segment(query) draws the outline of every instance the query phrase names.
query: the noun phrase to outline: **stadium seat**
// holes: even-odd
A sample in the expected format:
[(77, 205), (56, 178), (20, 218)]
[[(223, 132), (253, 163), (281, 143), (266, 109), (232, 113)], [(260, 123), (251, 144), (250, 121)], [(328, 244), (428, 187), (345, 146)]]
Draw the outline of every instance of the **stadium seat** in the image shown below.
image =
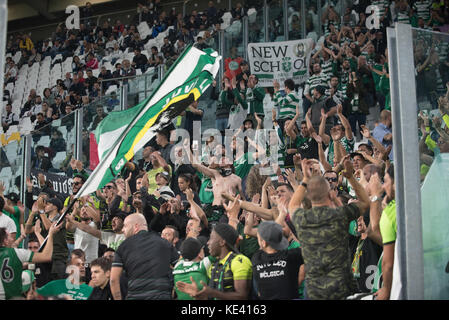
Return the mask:
[(117, 85), (111, 85), (108, 89), (105, 94), (107, 95), (111, 94), (111, 93), (116, 91), (118, 89)]
[(151, 29), (146, 21), (142, 21), (137, 27), (137, 30), (139, 33), (142, 39), (144, 39), (148, 36), (152, 34), (152, 27)]
[[(67, 134), (67, 127), (65, 126), (59, 126), (58, 124), (58, 129), (61, 133), (63, 138), (65, 139)], [(60, 124), (60, 120), (59, 119), (55, 121), (59, 121)], [(54, 122), (53, 123), (54, 125)]]
[(248, 20), (249, 24), (254, 24), (256, 22), (257, 16), (257, 10), (254, 8), (250, 8), (249, 10), (248, 8), (247, 14), (248, 16)]
[(38, 145), (42, 145), (46, 147), (49, 147), (50, 143), (50, 136), (44, 135), (46, 136), (43, 136), (39, 139), (38, 144)]
[[(6, 167), (2, 168), (0, 172), (0, 176), (10, 177), (12, 175), (12, 171), (11, 167)], [(9, 160), (9, 157), (8, 158)]]
[(20, 121), (19, 125), (20, 127), (20, 132), (24, 134), (27, 134), (31, 132), (34, 128), (32, 123), (30, 117), (23, 117)]
[(55, 168), (60, 168), (60, 167), (62, 163), (66, 158), (67, 154), (65, 151), (60, 152), (56, 153), (55, 157), (53, 158), (52, 163)]

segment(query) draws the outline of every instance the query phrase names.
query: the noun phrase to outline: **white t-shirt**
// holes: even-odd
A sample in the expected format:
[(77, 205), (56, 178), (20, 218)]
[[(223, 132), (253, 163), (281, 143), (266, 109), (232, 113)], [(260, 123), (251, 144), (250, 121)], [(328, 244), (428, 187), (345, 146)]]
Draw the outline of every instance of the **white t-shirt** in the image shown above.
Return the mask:
[[(98, 257), (98, 253), (99, 239), (96, 237), (77, 228), (74, 233), (74, 249), (80, 249), (84, 251), (86, 258), (86, 262), (89, 263)], [(89, 223), (89, 227), (96, 228), (95, 222), (92, 221)]]
[[(16, 254), (18, 258), (22, 263), (26, 262), (30, 262), (32, 252), (31, 250), (14, 248)], [(3, 288), (3, 283), (0, 279), (0, 300), (4, 300), (6, 299), (5, 295), (4, 286)]]
[(109, 232), (101, 231), (101, 243), (106, 245), (106, 246), (115, 250), (116, 250), (125, 239), (125, 237), (123, 233), (119, 234), (113, 232)]
[(16, 233), (17, 231), (16, 225), (15, 224), (13, 220), (8, 216), (7, 215), (0, 212), (0, 228), (6, 228), (6, 231), (9, 233)]

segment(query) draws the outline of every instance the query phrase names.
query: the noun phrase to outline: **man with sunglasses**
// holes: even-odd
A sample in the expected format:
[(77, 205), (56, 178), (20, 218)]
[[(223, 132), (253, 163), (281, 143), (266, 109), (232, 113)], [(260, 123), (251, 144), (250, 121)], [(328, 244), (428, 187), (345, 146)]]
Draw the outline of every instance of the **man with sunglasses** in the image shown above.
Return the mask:
[(336, 172), (332, 171), (326, 171), (323, 176), (329, 183), (331, 191), (337, 188), (338, 188), (338, 176)]
[[(75, 174), (73, 179), (72, 188), (72, 194), (64, 200), (64, 207), (62, 212), (66, 212), (67, 209), (74, 198), (75, 196), (81, 188), (86, 180), (86, 179), (83, 175), (79, 174)], [(74, 233), (68, 230), (67, 229), (66, 235), (67, 245), (69, 249), (69, 253), (70, 252), (74, 249)], [(76, 216), (77, 221), (81, 221), (80, 217)], [(68, 212), (68, 214), (72, 213), (73, 208), (72, 210)], [(78, 201), (80, 201), (79, 198)]]

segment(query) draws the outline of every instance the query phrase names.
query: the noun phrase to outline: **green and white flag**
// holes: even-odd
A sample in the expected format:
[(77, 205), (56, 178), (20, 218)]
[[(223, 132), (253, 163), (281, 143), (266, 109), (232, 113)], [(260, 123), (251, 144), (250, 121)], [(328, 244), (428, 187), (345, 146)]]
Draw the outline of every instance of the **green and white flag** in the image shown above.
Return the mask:
[(98, 126), (95, 133), (98, 146), (98, 153), (100, 162), (83, 186), (76, 195), (77, 198), (91, 193), (101, 188), (117, 176), (125, 165), (147, 142), (151, 140), (158, 130), (165, 127), (194, 101), (198, 100), (200, 96), (204, 93), (213, 81), (220, 67), (219, 63), (221, 58), (218, 53), (210, 49), (200, 50), (190, 45), (182, 54), (168, 72), (153, 94), (148, 98), (134, 107), (124, 111), (111, 112)]
[(306, 81), (309, 77), (308, 70), (309, 62), (313, 46), (313, 39), (303, 39), (301, 40), (296, 40), (279, 42), (251, 43), (248, 46), (248, 59), (251, 73), (257, 75), (261, 87), (273, 87), (273, 79), (278, 81), (283, 88), (283, 82), (287, 79), (293, 79), (296, 84), (300, 84)]

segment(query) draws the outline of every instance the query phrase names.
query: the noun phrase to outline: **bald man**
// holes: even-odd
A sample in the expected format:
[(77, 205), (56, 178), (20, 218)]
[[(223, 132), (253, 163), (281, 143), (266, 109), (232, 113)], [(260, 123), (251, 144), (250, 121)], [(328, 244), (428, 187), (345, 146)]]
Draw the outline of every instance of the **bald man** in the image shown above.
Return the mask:
[[(171, 244), (157, 233), (148, 229), (145, 217), (141, 214), (136, 213), (125, 217), (123, 229), (126, 240), (120, 245), (115, 253), (114, 260), (111, 270), (111, 277), (110, 282), (111, 290), (114, 300), (121, 300), (125, 298), (128, 300), (167, 300), (171, 299), (172, 286), (170, 266), (175, 264), (180, 256)], [(122, 297), (120, 286), (120, 277), (124, 269), (128, 278), (128, 291), (126, 297)]]
[[(312, 169), (313, 163), (308, 160), (303, 160), (302, 167), (304, 178), (292, 197), (289, 204), (289, 211), (291, 215), (291, 219), (296, 228), (298, 235), (298, 239), (301, 244), (306, 273), (306, 290), (308, 299), (320, 300), (344, 299), (357, 289), (356, 283), (352, 281), (348, 230), (350, 222), (361, 216), (369, 208), (370, 202), (368, 195), (364, 189), (354, 177), (352, 164), (348, 159), (344, 163), (345, 169), (343, 173), (355, 191), (358, 201), (342, 207), (333, 208), (330, 193), (330, 184), (324, 177), (316, 175), (312, 176)], [(300, 207), (306, 194), (312, 203), (312, 208), (307, 210)]]
[(145, 217), (141, 214), (137, 213), (129, 215), (125, 218), (123, 228), (123, 232), (126, 238), (128, 238), (140, 232), (141, 231), (148, 231), (148, 228)]

